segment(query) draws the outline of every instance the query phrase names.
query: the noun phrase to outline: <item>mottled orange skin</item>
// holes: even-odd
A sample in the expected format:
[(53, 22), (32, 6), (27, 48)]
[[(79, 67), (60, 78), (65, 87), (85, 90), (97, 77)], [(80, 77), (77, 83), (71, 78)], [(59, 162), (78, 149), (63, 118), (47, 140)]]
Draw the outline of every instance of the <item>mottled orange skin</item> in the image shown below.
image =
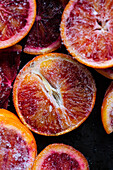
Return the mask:
[(113, 132), (113, 114), (112, 116), (113, 110), (113, 83), (112, 81), (106, 92), (104, 97), (101, 109), (101, 117), (104, 128), (107, 134), (109, 134)]
[[(87, 161), (85, 157), (84, 157), (82, 153), (81, 153), (77, 150), (70, 146), (63, 144), (53, 144), (49, 145), (37, 156), (33, 166), (32, 170), (43, 170), (41, 169), (47, 170), (49, 167), (49, 170), (52, 170), (56, 168), (57, 169), (58, 167), (56, 166), (61, 166), (59, 167), (62, 168), (66, 169), (71, 170), (72, 166), (71, 168), (71, 159), (76, 162), (74, 168), (78, 169), (77, 170), (81, 169), (79, 170), (89, 170), (89, 166)], [(52, 168), (51, 166), (51, 162), (49, 156), (50, 157), (55, 153), (56, 155), (56, 159), (58, 154), (58, 157), (61, 153), (62, 155), (62, 157), (57, 160), (57, 162), (55, 162), (56, 160), (55, 158), (55, 161), (53, 157), (54, 166)], [(68, 160), (70, 160), (70, 164), (69, 162), (65, 160), (65, 155), (69, 156), (68, 157)], [(46, 163), (44, 167), (44, 162), (48, 159), (49, 157), (49, 159)], [(65, 161), (65, 163), (63, 163), (63, 158)], [(59, 163), (60, 161), (60, 165), (59, 165), (58, 161)]]
[(20, 121), (18, 117), (16, 115), (9, 111), (5, 109), (0, 109), (0, 116), (2, 117), (6, 117), (10, 119), (14, 119), (15, 121), (19, 121), (20, 124)]

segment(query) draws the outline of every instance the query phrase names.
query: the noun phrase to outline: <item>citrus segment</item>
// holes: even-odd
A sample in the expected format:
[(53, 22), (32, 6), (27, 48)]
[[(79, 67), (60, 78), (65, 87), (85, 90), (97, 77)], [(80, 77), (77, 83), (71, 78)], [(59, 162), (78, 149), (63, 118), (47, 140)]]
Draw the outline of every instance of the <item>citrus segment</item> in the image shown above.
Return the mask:
[(113, 83), (112, 81), (106, 92), (102, 105), (101, 112), (101, 116), (103, 125), (106, 132), (106, 133), (111, 134), (109, 133), (113, 132)]
[[(24, 170), (22, 169), (30, 170), (33, 164), (34, 160), (36, 156), (37, 149), (35, 140), (31, 132), (16, 118), (13, 119), (13, 112), (11, 118), (8, 116), (1, 116), (3, 110), (3, 115), (5, 111), (2, 109), (0, 109), (0, 169), (19, 169)], [(10, 112), (9, 113), (10, 115)], [(15, 115), (14, 116), (15, 118)]]
[(22, 46), (18, 45), (16, 45), (11, 47), (10, 47), (6, 49), (2, 49), (0, 52), (0, 108), (7, 108), (8, 102), (8, 98), (10, 94), (12, 87), (11, 85), (16, 76), (17, 72), (18, 68), (19, 70), (20, 60), (20, 55), (22, 50)]
[(110, 79), (113, 79), (113, 67), (105, 69), (97, 69), (95, 70), (104, 76)]
[(35, 54), (35, 55), (39, 54), (46, 53), (56, 50), (61, 44), (61, 40), (60, 35), (59, 26), (61, 19), (61, 17), (64, 7), (66, 4), (68, 0), (47, 0), (38, 0), (37, 3), (37, 13), (36, 17), (35, 22), (28, 36), (28, 37), (27, 41), (25, 45), (24, 52), (30, 54)]
[(90, 73), (86, 68), (75, 61), (69, 56), (64, 54), (54, 53), (50, 53), (48, 54), (39, 56), (30, 61), (19, 73), (14, 84), (13, 91), (13, 97), (14, 105), (19, 116), (24, 123), (32, 130), (37, 133), (44, 135), (60, 135), (70, 131), (70, 130), (74, 129), (80, 125), (88, 116), (92, 110), (93, 106), (94, 106), (96, 94), (96, 90), (95, 83)]
[(89, 1), (83, 0), (84, 1), (76, 0), (70, 0), (64, 11), (62, 16), (61, 27), (61, 37), (67, 49), (72, 55), (74, 57), (80, 62), (88, 66), (96, 68), (105, 68), (112, 67), (113, 65), (113, 31), (112, 27), (113, 19), (112, 15), (113, 11), (112, 8), (113, 4), (112, 1), (101, 1), (87, 0)]
[(15, 44), (25, 37), (30, 30), (35, 20), (36, 12), (36, 4), (35, 0), (4, 0), (0, 1), (0, 49), (2, 49), (11, 46)]
[(52, 144), (48, 146), (37, 156), (33, 166), (32, 170), (50, 170), (55, 170), (61, 168), (59, 169), (70, 170), (74, 169), (79, 170), (89, 170), (89, 166), (87, 161), (83, 154), (76, 150), (70, 146), (63, 144)]

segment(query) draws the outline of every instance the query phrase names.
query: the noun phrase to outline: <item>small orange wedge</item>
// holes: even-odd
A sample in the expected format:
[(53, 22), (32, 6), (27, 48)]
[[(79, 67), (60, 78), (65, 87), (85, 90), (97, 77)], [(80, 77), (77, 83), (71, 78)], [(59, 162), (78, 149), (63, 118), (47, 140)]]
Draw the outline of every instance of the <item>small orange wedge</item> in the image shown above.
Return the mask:
[(113, 132), (113, 81), (112, 81), (106, 92), (102, 105), (101, 110), (101, 116), (103, 125), (105, 130), (107, 134), (111, 134), (109, 133)]
[(105, 69), (95, 69), (96, 71), (107, 78), (112, 79), (113, 79), (113, 67)]

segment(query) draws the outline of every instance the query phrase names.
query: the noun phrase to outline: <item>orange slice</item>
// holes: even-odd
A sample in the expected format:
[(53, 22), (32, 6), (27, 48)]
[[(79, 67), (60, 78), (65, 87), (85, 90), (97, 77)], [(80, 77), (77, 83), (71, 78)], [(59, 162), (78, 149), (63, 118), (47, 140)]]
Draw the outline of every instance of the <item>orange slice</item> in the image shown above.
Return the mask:
[(107, 134), (111, 134), (109, 133), (113, 132), (113, 82), (111, 82), (111, 83), (107, 90), (102, 104), (101, 113), (102, 122), (105, 130)]
[(15, 44), (21, 40), (27, 35), (31, 28), (35, 20), (36, 12), (36, 4), (35, 0), (11, 0), (3, 0), (1, 1), (0, 2), (0, 49), (4, 49), (3, 48), (9, 47)]
[(32, 134), (19, 120), (14, 114), (4, 109), (0, 109), (0, 169), (23, 169), (30, 170), (32, 166), (36, 156), (37, 151), (36, 142)]
[(68, 132), (76, 128), (84, 122), (91, 112), (94, 106), (96, 95), (96, 88), (94, 80), (90, 72), (83, 66), (74, 60), (69, 56), (64, 54), (56, 53), (50, 53), (45, 55), (37, 56), (26, 65), (24, 67), (20, 72), (17, 77), (14, 83), (13, 90), (13, 100), (17, 113), (24, 124), (29, 128), (36, 133), (44, 135), (60, 135)]
[(35, 22), (28, 36), (27, 41), (25, 45), (24, 51), (25, 53), (37, 55), (38, 54), (48, 53), (54, 51), (60, 47), (61, 43), (60, 32), (59, 27), (61, 20), (61, 16), (65, 6), (68, 1), (69, 0), (38, 0), (37, 3), (37, 13), (36, 17)]
[(112, 79), (113, 79), (113, 67), (105, 69), (96, 69), (97, 73), (98, 72), (107, 78)]
[(87, 161), (85, 157), (84, 157), (82, 153), (81, 153), (77, 150), (70, 146), (63, 144), (52, 144), (48, 146), (37, 156), (33, 166), (32, 170), (55, 170), (61, 168), (59, 169), (68, 170), (89, 170), (89, 166)]
[(113, 5), (112, 1), (103, 1), (87, 0), (89, 1), (84, 0), (80, 1), (81, 0), (70, 0), (64, 11), (62, 16), (61, 27), (61, 37), (62, 39), (64, 44), (73, 57), (77, 59), (81, 63), (94, 68), (104, 68), (102, 69), (108, 68), (113, 66), (113, 14)]

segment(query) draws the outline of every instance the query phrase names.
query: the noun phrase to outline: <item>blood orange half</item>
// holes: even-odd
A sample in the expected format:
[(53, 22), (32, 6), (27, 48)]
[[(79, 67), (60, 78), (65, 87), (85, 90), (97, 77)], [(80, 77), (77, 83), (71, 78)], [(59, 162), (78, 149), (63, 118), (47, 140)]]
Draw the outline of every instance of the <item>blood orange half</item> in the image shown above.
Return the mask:
[(89, 166), (87, 161), (85, 157), (84, 157), (82, 153), (81, 153), (77, 150), (70, 146), (63, 144), (52, 144), (48, 146), (37, 156), (33, 166), (32, 170), (56, 170), (60, 169), (65, 170), (89, 170)]
[[(36, 156), (37, 151), (36, 142), (32, 134), (19, 120), (16, 116), (9, 112), (9, 114), (8, 116), (8, 111), (3, 109), (0, 109), (0, 169), (3, 170), (7, 170), (11, 169), (30, 170), (32, 166)], [(10, 115), (12, 116), (10, 117), (9, 115)]]
[(101, 116), (103, 125), (106, 132), (106, 133), (111, 134), (109, 133), (113, 132), (113, 81), (112, 81), (105, 94), (105, 95), (102, 105), (101, 112)]
[(61, 16), (64, 8), (68, 0), (38, 0), (37, 3), (37, 13), (35, 22), (28, 36), (27, 42), (26, 42), (24, 50), (25, 53), (37, 55), (37, 54), (41, 54), (51, 52), (55, 50), (60, 47), (61, 43), (60, 33), (59, 26), (61, 20)]
[(30, 30), (35, 20), (36, 12), (36, 4), (35, 0), (4, 0), (0, 1), (0, 49), (1, 49), (12, 46), (18, 42), (26, 36)]
[(8, 99), (12, 88), (12, 83), (16, 76), (17, 72), (18, 68), (19, 70), (20, 60), (20, 55), (22, 50), (22, 46), (18, 45), (17, 45), (10, 47), (6, 49), (1, 49), (0, 52), (0, 108), (7, 108), (8, 103)]
[(74, 60), (69, 56), (64, 54), (56, 53), (50, 53), (45, 55), (37, 56), (26, 65), (24, 67), (20, 72), (17, 77), (13, 87), (13, 97), (14, 105), (19, 116), (23, 123), (27, 125), (31, 130), (37, 133), (44, 135), (60, 135), (70, 131), (76, 128), (85, 121), (91, 112), (93, 108), (95, 102), (96, 94), (96, 89), (94, 80), (92, 76), (88, 70), (83, 66)]
[(62, 16), (61, 27), (61, 36), (64, 43), (67, 49), (72, 55), (74, 57), (80, 62), (88, 66), (95, 68), (104, 68), (112, 67), (113, 65), (113, 12), (113, 2), (108, 0), (104, 1), (86, 0), (70, 0), (64, 11)]
[(105, 69), (97, 69), (95, 70), (104, 76), (110, 79), (113, 79), (113, 67)]

